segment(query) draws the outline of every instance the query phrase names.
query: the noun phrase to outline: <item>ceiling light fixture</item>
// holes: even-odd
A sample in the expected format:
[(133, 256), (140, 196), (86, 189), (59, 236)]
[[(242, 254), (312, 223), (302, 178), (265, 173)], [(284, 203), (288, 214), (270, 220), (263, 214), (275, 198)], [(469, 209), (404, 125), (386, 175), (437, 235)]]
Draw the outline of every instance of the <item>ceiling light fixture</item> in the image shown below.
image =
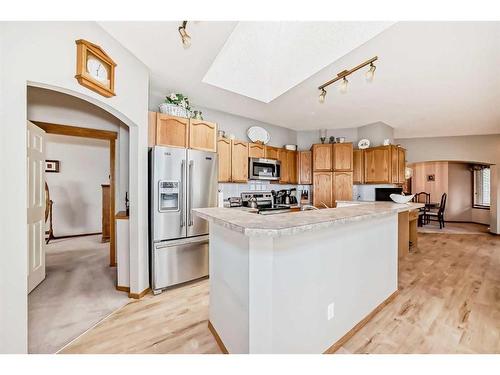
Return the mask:
[[(378, 56), (376, 56), (362, 63), (355, 67), (350, 70), (344, 70), (336, 75), (338, 76), (324, 83), (317, 88), (321, 91), (320, 98), (320, 102), (324, 101), (326, 94), (325, 88), (330, 85), (342, 79), (342, 83), (340, 87), (340, 92), (344, 94), (347, 90), (348, 81), (346, 77), (364, 67), (370, 65), (369, 71), (365, 74), (368, 81), (373, 81), (374, 74), (376, 67), (373, 63), (378, 60)], [(323, 91), (325, 93), (323, 96)]]
[(368, 82), (372, 82), (373, 81), (376, 68), (376, 67), (373, 63), (370, 63), (370, 67), (368, 71), (366, 73), (366, 79)]
[(191, 45), (191, 38), (187, 33), (186, 29), (187, 23), (189, 21), (183, 21), (181, 26), (179, 26), (178, 30), (181, 37), (182, 43), (184, 48), (188, 49)]
[(343, 77), (342, 83), (341, 84), (339, 88), (339, 91), (343, 94), (345, 94), (347, 91), (348, 85), (348, 81), (346, 77)]
[(324, 103), (327, 92), (325, 89), (321, 89), (321, 92), (319, 97), (319, 101), (320, 103)]

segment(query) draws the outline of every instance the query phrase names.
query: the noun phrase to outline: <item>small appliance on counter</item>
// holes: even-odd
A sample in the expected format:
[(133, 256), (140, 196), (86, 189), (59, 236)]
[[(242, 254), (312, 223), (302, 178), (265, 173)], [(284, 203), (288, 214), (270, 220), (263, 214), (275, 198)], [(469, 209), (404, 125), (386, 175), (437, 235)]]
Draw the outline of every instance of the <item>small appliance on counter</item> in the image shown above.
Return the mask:
[(269, 208), (273, 207), (273, 197), (271, 192), (242, 192), (241, 195), (241, 204), (243, 207), (258, 208)]
[(229, 207), (241, 207), (242, 205), (241, 198), (239, 197), (228, 197)]
[(293, 188), (288, 190), (285, 189), (277, 191), (272, 191), (271, 193), (273, 197), (274, 201), (274, 205), (294, 205), (298, 204), (296, 196), (295, 197), (294, 192), (296, 192), (296, 188)]

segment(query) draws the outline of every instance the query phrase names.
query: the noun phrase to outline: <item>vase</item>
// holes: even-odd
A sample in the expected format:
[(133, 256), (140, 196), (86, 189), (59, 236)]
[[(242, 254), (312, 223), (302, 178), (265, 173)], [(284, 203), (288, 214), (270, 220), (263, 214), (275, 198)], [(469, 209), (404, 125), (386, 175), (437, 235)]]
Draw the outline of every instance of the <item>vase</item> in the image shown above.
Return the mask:
[(202, 113), (201, 111), (196, 111), (195, 109), (193, 116), (193, 118), (199, 120), (203, 120)]
[(174, 116), (187, 118), (191, 117), (189, 111), (185, 108), (181, 106), (170, 103), (163, 103), (159, 105), (159, 110), (161, 113), (168, 114)]

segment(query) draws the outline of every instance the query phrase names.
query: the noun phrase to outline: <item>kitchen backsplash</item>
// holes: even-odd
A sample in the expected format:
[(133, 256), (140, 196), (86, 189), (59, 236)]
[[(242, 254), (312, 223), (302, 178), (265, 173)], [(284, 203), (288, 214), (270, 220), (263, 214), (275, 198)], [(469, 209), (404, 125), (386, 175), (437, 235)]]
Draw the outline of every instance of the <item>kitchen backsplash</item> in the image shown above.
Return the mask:
[[(269, 181), (265, 181), (255, 180), (245, 184), (241, 183), (219, 183), (219, 191), (223, 192), (224, 201), (230, 197), (240, 197), (242, 192), (263, 191), (279, 190), (295, 188), (297, 189), (296, 197), (299, 198), (300, 196), (300, 192), (304, 190), (312, 191), (312, 186), (308, 185), (276, 184), (270, 183)], [(311, 197), (310, 193), (308, 197)]]

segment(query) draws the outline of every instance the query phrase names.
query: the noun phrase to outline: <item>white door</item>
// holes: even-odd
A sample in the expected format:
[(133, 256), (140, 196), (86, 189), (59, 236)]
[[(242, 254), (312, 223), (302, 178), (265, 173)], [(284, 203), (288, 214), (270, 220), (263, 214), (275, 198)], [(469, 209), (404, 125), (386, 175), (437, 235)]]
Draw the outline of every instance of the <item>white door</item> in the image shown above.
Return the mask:
[(45, 279), (45, 183), (45, 150), (44, 131), (30, 122), (27, 122), (27, 171), (28, 175), (27, 198), (27, 218), (28, 252), (28, 294), (39, 284)]

